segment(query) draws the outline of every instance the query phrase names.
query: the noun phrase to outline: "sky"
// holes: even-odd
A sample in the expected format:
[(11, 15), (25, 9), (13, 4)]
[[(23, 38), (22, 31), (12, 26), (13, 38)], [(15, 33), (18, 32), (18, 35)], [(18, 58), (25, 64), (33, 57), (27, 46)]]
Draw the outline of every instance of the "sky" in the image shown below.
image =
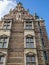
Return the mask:
[(12, 9), (16, 7), (17, 3), (20, 1), (23, 5), (25, 9), (29, 9), (30, 14), (34, 15), (34, 13), (35, 11), (40, 18), (42, 17), (45, 21), (45, 24), (48, 36), (49, 38), (49, 0), (0, 0), (0, 20), (1, 18), (2, 17), (9, 12), (10, 9), (12, 8)]

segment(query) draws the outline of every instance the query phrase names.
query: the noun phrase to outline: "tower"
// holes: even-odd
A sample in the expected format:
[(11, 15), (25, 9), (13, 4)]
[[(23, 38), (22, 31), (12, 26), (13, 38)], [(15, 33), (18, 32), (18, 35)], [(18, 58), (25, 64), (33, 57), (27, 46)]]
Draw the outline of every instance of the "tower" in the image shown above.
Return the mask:
[(10, 10), (9, 14), (8, 14), (3, 17), (2, 21), (0, 21), (0, 65), (49, 65), (49, 44), (46, 30), (44, 20), (38, 17), (36, 13), (33, 15), (31, 15), (27, 10), (26, 11), (22, 5), (23, 4), (19, 2), (16, 7), (12, 10)]

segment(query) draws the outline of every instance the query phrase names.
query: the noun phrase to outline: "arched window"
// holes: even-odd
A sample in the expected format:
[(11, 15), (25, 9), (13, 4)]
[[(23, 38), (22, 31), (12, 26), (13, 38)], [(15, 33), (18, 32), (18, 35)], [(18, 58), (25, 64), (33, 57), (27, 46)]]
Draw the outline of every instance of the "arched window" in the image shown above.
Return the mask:
[(8, 38), (9, 37), (3, 37), (5, 36), (1, 37), (0, 38), (0, 48), (7, 48)]
[(33, 36), (29, 35), (27, 36), (26, 37), (26, 48), (34, 48), (34, 41)]
[(27, 53), (26, 58), (26, 65), (36, 65), (35, 55), (29, 55), (31, 54), (28, 55)]

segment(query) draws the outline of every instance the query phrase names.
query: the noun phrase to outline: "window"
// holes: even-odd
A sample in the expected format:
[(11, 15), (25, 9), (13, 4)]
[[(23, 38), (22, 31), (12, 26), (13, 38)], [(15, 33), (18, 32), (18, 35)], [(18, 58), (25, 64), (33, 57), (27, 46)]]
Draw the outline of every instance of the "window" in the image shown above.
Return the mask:
[(45, 44), (44, 46), (44, 42), (43, 38), (41, 39), (42, 43), (42, 47), (44, 48)]
[(28, 35), (26, 38), (26, 47), (29, 48), (34, 48), (34, 41), (32, 36), (29, 37)]
[(26, 65), (36, 65), (35, 62), (35, 56), (33, 55), (27, 55), (26, 58)]
[(11, 27), (11, 22), (10, 21), (8, 22), (5, 21), (3, 27), (3, 29), (10, 29)]
[(1, 37), (0, 40), (0, 48), (7, 48), (7, 44), (8, 38), (6, 37)]
[(47, 59), (47, 55), (45, 50), (44, 52), (44, 57), (46, 61)]
[(42, 36), (42, 29), (40, 29), (40, 33)]
[(30, 21), (26, 22), (25, 26), (26, 24), (26, 29), (32, 29), (32, 21)]
[(0, 62), (3, 62), (4, 60), (4, 56), (0, 56)]

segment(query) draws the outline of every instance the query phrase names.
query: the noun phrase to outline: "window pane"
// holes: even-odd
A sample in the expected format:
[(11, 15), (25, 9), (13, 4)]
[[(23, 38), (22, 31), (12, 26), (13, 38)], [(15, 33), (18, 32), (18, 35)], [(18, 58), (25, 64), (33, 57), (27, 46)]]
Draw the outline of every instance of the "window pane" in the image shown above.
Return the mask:
[(35, 61), (35, 57), (33, 55), (32, 60), (34, 63)]
[(5, 61), (4, 60), (4, 57), (1, 57), (1, 62)]
[(11, 25), (7, 26), (7, 29), (10, 29), (11, 26), (9, 26)]
[(30, 63), (26, 63), (26, 65), (30, 65)]
[(32, 29), (32, 25), (26, 25), (26, 29)]
[(33, 65), (37, 65), (34, 63), (30, 64)]
[(7, 27), (8, 26), (4, 25), (3, 29), (6, 29)]
[(3, 46), (3, 48), (7, 48), (7, 43), (4, 43)]
[(34, 43), (26, 43), (26, 47), (29, 48), (34, 48)]
[(0, 44), (0, 48), (2, 48), (3, 44), (1, 42)]
[(5, 21), (4, 25), (6, 26), (7, 24)]
[(10, 25), (10, 22), (6, 23), (9, 25)]
[(31, 61), (31, 59), (32, 58), (28, 57), (26, 59), (27, 62)]
[(42, 52), (44, 53), (44, 57), (46, 61), (47, 59), (47, 55), (46, 51)]
[(33, 37), (26, 37), (26, 42), (32, 43), (33, 41)]
[(4, 60), (4, 56), (0, 56), (0, 62), (3, 62)]
[(4, 37), (4, 42), (7, 42), (8, 41), (7, 36), (5, 39)]
[(0, 38), (0, 48), (7, 48), (8, 38), (7, 37), (4, 37)]
[(0, 38), (0, 43), (4, 42), (3, 41), (3, 38)]
[(4, 22), (3, 30), (4, 29), (10, 29), (11, 25), (10, 27), (11, 22)]
[(26, 62), (35, 62), (35, 56), (27, 56), (26, 58)]

